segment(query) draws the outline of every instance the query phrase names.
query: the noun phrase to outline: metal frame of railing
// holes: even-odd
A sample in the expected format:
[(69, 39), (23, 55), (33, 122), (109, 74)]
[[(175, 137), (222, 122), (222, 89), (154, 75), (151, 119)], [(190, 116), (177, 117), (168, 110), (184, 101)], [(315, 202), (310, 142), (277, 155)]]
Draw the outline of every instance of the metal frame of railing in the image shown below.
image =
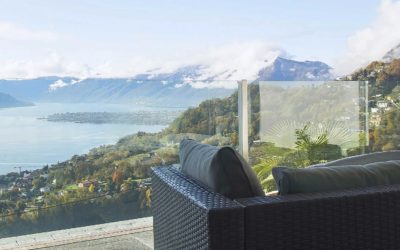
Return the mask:
[(242, 80), (238, 82), (238, 109), (239, 131), (239, 151), (242, 156), (247, 160), (249, 159), (249, 149), (248, 138), (249, 134), (248, 121), (248, 84), (247, 80)]

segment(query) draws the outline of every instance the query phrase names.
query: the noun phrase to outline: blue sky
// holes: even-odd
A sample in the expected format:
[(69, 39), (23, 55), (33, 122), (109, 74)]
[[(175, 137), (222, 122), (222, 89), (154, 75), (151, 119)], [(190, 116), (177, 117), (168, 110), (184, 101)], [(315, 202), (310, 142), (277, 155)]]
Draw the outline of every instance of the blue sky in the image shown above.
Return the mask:
[[(252, 45), (259, 48), (261, 43), (270, 48), (279, 49), (285, 56), (300, 60), (321, 60), (335, 67), (352, 54), (354, 49), (365, 36), (369, 29), (380, 30), (377, 26), (387, 12), (396, 18), (400, 13), (396, 13), (399, 2), (394, 0), (349, 0), (321, 1), (317, 0), (245, 1), (186, 1), (178, 0), (172, 1), (92, 0), (42, 0), (30, 1), (0, 0), (0, 63), (6, 66), (0, 69), (0, 77), (26, 77), (47, 74), (83, 74), (79, 68), (87, 74), (124, 75), (171, 62), (193, 62), (202, 55), (227, 48), (239, 54), (243, 44), (243, 51), (248, 51)], [(385, 46), (391, 46), (400, 40), (400, 34), (391, 34), (392, 38)], [(387, 49), (381, 46), (380, 51)]]

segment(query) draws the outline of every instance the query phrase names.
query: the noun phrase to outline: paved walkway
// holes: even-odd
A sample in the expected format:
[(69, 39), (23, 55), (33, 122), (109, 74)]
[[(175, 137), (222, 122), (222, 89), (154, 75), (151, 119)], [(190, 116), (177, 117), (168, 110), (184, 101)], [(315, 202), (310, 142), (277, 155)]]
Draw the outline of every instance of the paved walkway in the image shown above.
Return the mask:
[(91, 226), (61, 230), (35, 234), (6, 238), (0, 239), (0, 250), (29, 249), (49, 249), (53, 250), (80, 249), (98, 250), (105, 249), (131, 249), (146, 250), (153, 249), (153, 238), (152, 217), (137, 219), (103, 224)]

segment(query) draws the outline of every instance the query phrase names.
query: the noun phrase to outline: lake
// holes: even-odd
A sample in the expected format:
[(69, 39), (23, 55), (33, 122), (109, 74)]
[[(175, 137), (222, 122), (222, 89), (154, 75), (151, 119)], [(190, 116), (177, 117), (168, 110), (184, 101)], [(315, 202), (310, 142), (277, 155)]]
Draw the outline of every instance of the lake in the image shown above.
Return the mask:
[(54, 113), (75, 112), (129, 112), (145, 110), (150, 111), (155, 110), (155, 108), (131, 105), (109, 104), (83, 104), (37, 103), (36, 106), (14, 108), (0, 109), (0, 174), (4, 174), (12, 171), (19, 171), (18, 166), (25, 170), (30, 170), (41, 167), (47, 164), (52, 164), (66, 160), (76, 154), (83, 154), (88, 152), (91, 148), (106, 144), (113, 144), (117, 142), (119, 138), (139, 131), (150, 132), (158, 132), (167, 126), (161, 125), (143, 125), (121, 124), (90, 124), (59, 122), (49, 122), (45, 120), (38, 120), (37, 118), (44, 117)]

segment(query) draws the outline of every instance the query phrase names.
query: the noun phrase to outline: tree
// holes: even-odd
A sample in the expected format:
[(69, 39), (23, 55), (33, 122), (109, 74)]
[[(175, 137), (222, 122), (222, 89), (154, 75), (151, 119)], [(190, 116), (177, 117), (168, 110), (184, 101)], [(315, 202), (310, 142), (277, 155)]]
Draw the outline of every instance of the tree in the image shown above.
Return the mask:
[(88, 189), (89, 192), (92, 193), (94, 192), (95, 188), (96, 187), (92, 184), (91, 184)]
[(151, 203), (152, 189), (151, 187), (146, 187), (141, 190), (141, 192), (142, 198), (140, 206), (142, 208), (146, 207), (150, 208), (151, 207)]
[(46, 181), (43, 177), (39, 177), (39, 178), (34, 179), (32, 182), (33, 187), (36, 189), (38, 189), (45, 186), (46, 185)]
[(325, 161), (337, 159), (341, 157), (341, 151), (340, 147), (336, 145), (328, 144), (328, 132), (321, 133), (323, 134), (318, 135), (316, 139), (312, 139), (308, 132), (309, 124), (306, 124), (303, 129), (296, 129), (295, 132), (297, 139), (295, 143), (298, 150), (306, 152), (309, 160), (309, 164), (314, 164), (322, 162), (320, 161)]
[(115, 183), (110, 179), (108, 179), (105, 186), (105, 191), (107, 192), (111, 192), (115, 191)]
[(400, 111), (396, 109), (385, 112), (382, 115), (382, 119), (379, 126), (374, 129), (374, 140), (373, 151), (384, 151), (388, 150), (399, 149), (400, 145), (400, 137), (396, 135), (400, 134)]
[(8, 204), (4, 201), (0, 201), (0, 212), (4, 212), (5, 211), (9, 208)]
[(123, 183), (124, 177), (123, 172), (119, 170), (118, 170), (114, 171), (114, 172), (112, 176), (112, 180), (115, 184), (120, 185)]
[(27, 207), (24, 201), (18, 201), (16, 204), (15, 212), (19, 214), (20, 215), (25, 209)]
[(128, 178), (130, 179), (124, 181), (121, 185), (121, 191), (124, 192), (132, 189), (133, 187), (131, 178)]

